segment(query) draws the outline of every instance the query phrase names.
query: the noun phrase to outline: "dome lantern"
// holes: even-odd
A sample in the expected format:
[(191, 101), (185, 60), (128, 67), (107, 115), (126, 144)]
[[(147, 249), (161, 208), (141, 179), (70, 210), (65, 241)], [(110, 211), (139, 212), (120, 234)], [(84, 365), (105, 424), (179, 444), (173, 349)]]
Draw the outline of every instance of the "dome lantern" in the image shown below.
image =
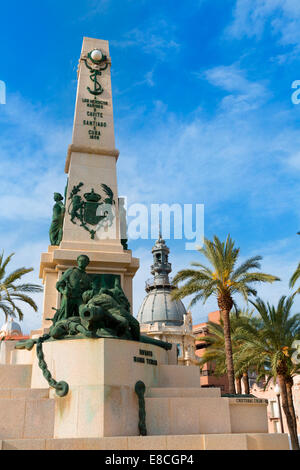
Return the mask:
[(152, 249), (153, 259), (153, 263), (151, 267), (151, 273), (154, 277), (154, 284), (157, 286), (161, 285), (164, 286), (170, 285), (169, 278), (168, 276), (171, 271), (171, 265), (168, 261), (169, 249), (162, 238), (161, 233), (159, 233), (158, 239)]

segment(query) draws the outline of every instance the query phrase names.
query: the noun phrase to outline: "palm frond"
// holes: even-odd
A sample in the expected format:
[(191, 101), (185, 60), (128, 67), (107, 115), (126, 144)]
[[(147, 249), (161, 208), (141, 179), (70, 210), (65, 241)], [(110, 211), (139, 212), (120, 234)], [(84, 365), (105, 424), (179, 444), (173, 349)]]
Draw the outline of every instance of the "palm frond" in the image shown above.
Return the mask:
[(0, 256), (0, 310), (2, 310), (5, 316), (5, 318), (18, 316), (21, 321), (23, 318), (23, 313), (21, 308), (18, 304), (18, 302), (25, 303), (37, 311), (37, 306), (34, 300), (27, 294), (32, 293), (37, 293), (42, 291), (43, 287), (39, 285), (31, 283), (22, 283), (16, 284), (16, 281), (18, 281), (25, 275), (32, 272), (33, 268), (29, 268), (23, 267), (16, 269), (5, 277), (5, 270), (14, 253), (10, 254), (4, 261), (4, 252)]
[(13, 283), (17, 280), (18, 280), (24, 275), (28, 273), (33, 271), (33, 268), (29, 268), (21, 267), (23, 268), (19, 268), (14, 271), (5, 278), (3, 282), (4, 284), (9, 285)]
[(42, 286), (35, 284), (28, 283), (24, 284), (20, 284), (16, 286), (14, 286), (14, 290), (18, 290), (16, 291), (21, 292), (36, 293), (43, 292), (44, 289), (43, 286)]
[(300, 275), (300, 263), (299, 263), (295, 271), (291, 277), (290, 282), (289, 280), (289, 285), (291, 288), (294, 287), (295, 284), (298, 279), (299, 279)]

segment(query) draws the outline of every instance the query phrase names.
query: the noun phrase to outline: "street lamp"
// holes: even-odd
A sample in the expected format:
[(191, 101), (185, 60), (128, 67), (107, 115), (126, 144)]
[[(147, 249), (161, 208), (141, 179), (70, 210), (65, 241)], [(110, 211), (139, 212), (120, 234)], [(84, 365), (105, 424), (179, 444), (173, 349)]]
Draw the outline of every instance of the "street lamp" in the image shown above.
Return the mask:
[(283, 423), (282, 416), (281, 408), (280, 399), (281, 388), (280, 388), (279, 384), (276, 384), (274, 388), (275, 393), (277, 397), (277, 400), (279, 412), (280, 421), (281, 429), (281, 433), (284, 433)]

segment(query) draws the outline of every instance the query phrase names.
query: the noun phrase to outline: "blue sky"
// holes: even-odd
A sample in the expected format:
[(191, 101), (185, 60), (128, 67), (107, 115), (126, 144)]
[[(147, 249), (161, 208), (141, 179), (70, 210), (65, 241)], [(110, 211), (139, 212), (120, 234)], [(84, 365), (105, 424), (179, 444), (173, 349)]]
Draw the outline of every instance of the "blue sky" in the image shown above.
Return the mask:
[[(40, 253), (47, 250), (53, 191), (63, 192), (65, 181), (64, 167), (67, 148), (71, 140), (76, 88), (76, 72), (83, 36), (107, 39), (110, 43), (116, 145), (120, 152), (118, 167), (119, 194), (128, 196), (128, 203), (205, 203), (205, 236), (216, 234), (223, 239), (229, 232), (240, 248), (242, 259), (257, 254), (263, 255), (262, 270), (279, 276), (283, 281), (276, 285), (259, 287), (259, 295), (275, 303), (280, 295), (289, 293), (288, 280), (298, 262), (300, 220), (299, 197), (300, 143), (300, 106), (292, 103), (292, 82), (300, 78), (300, 4), (298, 0), (210, 0), (162, 1), (136, 0), (68, 1), (45, 1), (7, 2), (1, 6), (1, 58), (0, 79), (7, 84), (7, 105), (0, 105), (0, 160), (2, 179), (0, 194), (1, 220), (0, 246), (8, 253), (16, 251), (12, 268), (22, 265), (35, 267), (34, 273), (26, 277), (37, 282)], [(136, 314), (144, 295), (144, 281), (150, 274), (152, 240), (138, 240), (129, 244), (136, 256), (140, 257), (141, 266), (134, 284), (134, 310)], [(184, 241), (168, 240), (174, 272), (187, 266), (190, 261), (200, 259), (199, 254), (184, 250)], [(205, 320), (208, 312), (217, 308), (213, 299), (204, 306), (200, 304), (193, 308), (194, 323)], [(26, 309), (23, 330), (40, 327), (40, 315)], [(40, 306), (43, 297), (36, 296)], [(294, 308), (300, 307), (298, 299)]]

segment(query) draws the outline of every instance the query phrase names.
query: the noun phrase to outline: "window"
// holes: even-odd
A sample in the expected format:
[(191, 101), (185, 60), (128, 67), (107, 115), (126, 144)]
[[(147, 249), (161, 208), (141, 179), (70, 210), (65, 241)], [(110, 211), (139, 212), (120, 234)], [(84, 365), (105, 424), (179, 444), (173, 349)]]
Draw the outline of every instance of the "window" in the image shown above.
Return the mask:
[(177, 357), (182, 357), (183, 355), (182, 349), (182, 345), (180, 344), (175, 345), (177, 346)]
[(274, 432), (277, 433), (281, 433), (281, 429), (280, 422), (278, 419), (278, 421), (274, 421)]
[(201, 375), (204, 376), (211, 376), (213, 375), (213, 371), (209, 370), (204, 370), (200, 371)]
[(279, 411), (278, 404), (276, 400), (270, 400), (270, 404), (271, 414), (271, 418), (279, 418)]

